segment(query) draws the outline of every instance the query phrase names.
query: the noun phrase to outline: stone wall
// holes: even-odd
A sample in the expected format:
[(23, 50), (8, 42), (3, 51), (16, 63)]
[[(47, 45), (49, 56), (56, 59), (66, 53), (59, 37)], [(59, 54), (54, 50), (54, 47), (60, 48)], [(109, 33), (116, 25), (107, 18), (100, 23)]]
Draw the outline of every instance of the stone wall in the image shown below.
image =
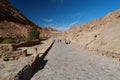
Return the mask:
[(10, 55), (13, 54), (14, 50), (16, 50), (16, 46), (13, 44), (1, 44), (0, 47), (0, 58), (8, 57), (12, 56)]
[(21, 57), (26, 57), (27, 55), (27, 50), (21, 50), (17, 51), (14, 51), (2, 53), (1, 52), (0, 57), (5, 61), (9, 61), (10, 59), (10, 61), (19, 59)]
[(35, 41), (25, 42), (17, 44), (16, 46), (17, 48), (20, 47), (27, 47), (36, 45), (40, 44), (40, 41), (38, 40)]
[(16, 45), (14, 44), (0, 44), (0, 51), (5, 52), (9, 51), (13, 51), (16, 50)]
[(27, 56), (27, 50), (17, 50), (17, 48), (21, 47), (25, 47), (32, 46), (40, 44), (40, 41), (36, 40), (38, 41), (25, 42), (17, 44), (0, 44), (0, 58), (3, 58), (3, 60), (8, 61), (9, 59), (12, 60), (19, 59), (17, 58), (21, 57), (25, 56), (23, 57)]
[(38, 65), (44, 58), (52, 47), (54, 43), (54, 41), (49, 47), (44, 53), (45, 54), (38, 54), (34, 60), (32, 60), (34, 61), (24, 66), (22, 70), (18, 72), (16, 76), (15, 75), (14, 80), (30, 80), (30, 79), (34, 73), (34, 72), (36, 69)]
[(14, 51), (10, 56), (9, 60), (16, 60), (20, 58), (21, 57), (26, 57), (27, 55), (27, 50), (21, 50), (17, 51)]

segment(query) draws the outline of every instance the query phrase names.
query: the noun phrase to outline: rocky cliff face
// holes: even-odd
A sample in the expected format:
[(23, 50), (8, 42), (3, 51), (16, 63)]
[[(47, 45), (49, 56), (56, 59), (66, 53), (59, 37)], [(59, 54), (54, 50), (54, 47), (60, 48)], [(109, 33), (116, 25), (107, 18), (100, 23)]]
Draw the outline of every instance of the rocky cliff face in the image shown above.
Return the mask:
[(12, 38), (23, 37), (27, 37), (28, 30), (32, 27), (34, 27), (39, 28), (37, 29), (41, 32), (41, 36), (50, 36), (48, 35), (52, 33), (52, 32), (51, 30), (42, 28), (43, 27), (39, 27), (26, 18), (23, 14), (22, 16), (22, 13), (18, 12), (20, 11), (18, 10), (10, 4), (9, 0), (0, 0), (0, 38), (10, 38), (8, 37)]
[(18, 11), (20, 10), (18, 10), (12, 6), (8, 0), (0, 0), (0, 21), (4, 21), (5, 20), (17, 23), (20, 23), (26, 25), (36, 25), (34, 24), (30, 21), (23, 15)]
[(83, 46), (95, 48), (105, 51), (111, 51), (117, 53), (119, 53), (120, 55), (120, 31), (119, 33), (120, 29), (120, 10), (118, 10), (113, 12), (112, 12), (107, 15), (103, 18), (96, 20), (94, 20), (90, 22), (80, 26), (70, 28), (69, 30), (65, 32), (63, 38), (67, 38), (66, 37), (71, 40), (72, 40), (72, 42), (76, 43)]

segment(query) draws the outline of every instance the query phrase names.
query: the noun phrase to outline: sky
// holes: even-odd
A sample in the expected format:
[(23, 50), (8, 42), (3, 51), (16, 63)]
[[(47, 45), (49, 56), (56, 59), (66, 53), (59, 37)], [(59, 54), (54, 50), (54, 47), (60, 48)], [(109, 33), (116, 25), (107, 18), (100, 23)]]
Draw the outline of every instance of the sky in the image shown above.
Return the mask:
[(10, 0), (11, 4), (15, 7), (24, 15), (33, 22), (38, 25), (42, 27), (46, 27), (50, 26), (61, 31), (65, 31), (66, 30), (72, 26), (76, 26), (84, 24), (95, 19), (103, 18), (105, 15), (112, 11), (114, 11), (120, 9), (120, 0)]

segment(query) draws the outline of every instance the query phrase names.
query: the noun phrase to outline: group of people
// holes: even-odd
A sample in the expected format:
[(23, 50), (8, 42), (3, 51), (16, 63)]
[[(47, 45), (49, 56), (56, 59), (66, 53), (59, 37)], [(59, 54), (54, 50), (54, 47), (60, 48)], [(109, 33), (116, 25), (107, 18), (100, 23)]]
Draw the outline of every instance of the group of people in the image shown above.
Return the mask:
[[(57, 42), (59, 43), (64, 42), (66, 44), (71, 44), (71, 41), (66, 39), (64, 40), (58, 39)], [(55, 42), (57, 40), (52, 40)]]
[(69, 40), (65, 40), (65, 44), (71, 44), (71, 41)]
[(60, 39), (58, 39), (58, 43), (61, 43), (63, 41)]

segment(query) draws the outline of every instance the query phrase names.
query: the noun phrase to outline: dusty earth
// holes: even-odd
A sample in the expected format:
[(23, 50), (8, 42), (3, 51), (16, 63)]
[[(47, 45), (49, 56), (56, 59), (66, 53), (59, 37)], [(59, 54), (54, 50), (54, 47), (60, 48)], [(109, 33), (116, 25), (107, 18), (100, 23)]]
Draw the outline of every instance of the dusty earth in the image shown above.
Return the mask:
[[(51, 42), (51, 40), (47, 40), (47, 41), (42, 42), (42, 44), (30, 47), (22, 47), (18, 49), (24, 49), (22, 50), (27, 49), (29, 55), (30, 53), (30, 56), (25, 57), (21, 57), (17, 60), (11, 61), (6, 62), (1, 59), (0, 60), (0, 80), (12, 80), (17, 73), (21, 70), (22, 70), (23, 67), (28, 64), (32, 62), (30, 61), (33, 61), (38, 53), (44, 53), (49, 46), (50, 46)], [(38, 52), (36, 52), (35, 48), (39, 49), (38, 50)]]

